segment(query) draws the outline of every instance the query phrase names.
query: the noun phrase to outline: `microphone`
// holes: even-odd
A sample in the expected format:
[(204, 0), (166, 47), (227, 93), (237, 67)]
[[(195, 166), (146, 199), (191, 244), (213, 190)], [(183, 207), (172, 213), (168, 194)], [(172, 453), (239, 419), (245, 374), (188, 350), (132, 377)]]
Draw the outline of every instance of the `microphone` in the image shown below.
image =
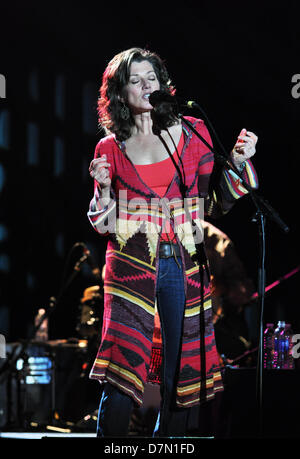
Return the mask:
[(96, 264), (90, 252), (85, 243), (81, 242), (74, 245), (83, 247), (83, 254), (80, 259), (79, 259), (75, 265), (74, 270), (76, 271), (80, 271), (80, 269), (81, 265), (85, 262), (87, 262), (90, 267), (92, 271), (92, 272), (97, 279), (101, 280), (101, 275), (99, 267)]
[(199, 108), (198, 104), (194, 101), (190, 100), (186, 101), (186, 100), (178, 96), (174, 96), (167, 92), (162, 90), (157, 90), (153, 92), (152, 92), (149, 97), (149, 101), (153, 108), (154, 108), (161, 103), (165, 102), (170, 104), (173, 105), (181, 106), (185, 106), (189, 108)]
[(101, 279), (101, 275), (100, 270), (96, 264), (88, 248), (84, 245), (83, 251), (85, 259), (90, 267), (92, 271), (92, 272), (97, 279)]
[(161, 90), (157, 90), (153, 92), (152, 92), (149, 97), (149, 101), (150, 103), (154, 108), (161, 103), (166, 102), (173, 105), (177, 105), (177, 101), (176, 98), (169, 93), (165, 91)]

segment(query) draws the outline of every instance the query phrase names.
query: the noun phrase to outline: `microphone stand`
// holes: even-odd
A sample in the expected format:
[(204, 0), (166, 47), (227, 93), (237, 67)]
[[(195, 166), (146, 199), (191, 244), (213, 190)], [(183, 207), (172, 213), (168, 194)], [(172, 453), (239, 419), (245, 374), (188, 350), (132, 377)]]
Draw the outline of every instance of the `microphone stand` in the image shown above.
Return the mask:
[[(277, 224), (284, 233), (289, 233), (289, 228), (269, 203), (261, 196), (246, 182), (241, 173), (227, 158), (226, 152), (224, 148), (217, 137), (218, 142), (225, 154), (221, 154), (201, 136), (189, 120), (188, 120), (179, 112), (178, 116), (187, 127), (213, 152), (215, 160), (227, 169), (231, 175), (235, 176), (240, 179), (241, 183), (248, 192), (256, 209), (256, 211), (251, 221), (257, 223), (258, 227), (259, 243), (258, 289), (258, 293), (260, 313), (259, 334), (259, 355), (257, 367), (257, 380), (256, 391), (258, 404), (259, 426), (260, 435), (263, 435), (263, 325), (264, 311), (265, 289), (265, 226), (266, 217)], [(197, 103), (187, 104), (199, 109), (203, 114), (203, 111)], [(205, 114), (204, 115), (210, 125), (210, 123)]]

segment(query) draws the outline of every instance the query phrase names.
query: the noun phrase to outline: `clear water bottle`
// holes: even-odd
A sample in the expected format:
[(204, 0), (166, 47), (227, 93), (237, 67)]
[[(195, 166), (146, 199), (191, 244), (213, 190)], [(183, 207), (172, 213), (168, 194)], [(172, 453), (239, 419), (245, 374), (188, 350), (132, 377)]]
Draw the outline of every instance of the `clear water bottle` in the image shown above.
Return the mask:
[(278, 323), (274, 333), (274, 357), (273, 368), (278, 369), (283, 369), (284, 367), (285, 362), (286, 358), (286, 347), (285, 326), (285, 321), (278, 321)]
[(295, 368), (295, 364), (294, 359), (292, 353), (293, 344), (292, 340), (293, 332), (291, 326), (291, 324), (286, 324), (285, 329), (285, 354), (286, 352), (285, 359), (284, 368), (287, 369), (293, 369)]
[(274, 351), (274, 324), (272, 323), (267, 323), (264, 332), (264, 368), (267, 369), (272, 369), (273, 367)]

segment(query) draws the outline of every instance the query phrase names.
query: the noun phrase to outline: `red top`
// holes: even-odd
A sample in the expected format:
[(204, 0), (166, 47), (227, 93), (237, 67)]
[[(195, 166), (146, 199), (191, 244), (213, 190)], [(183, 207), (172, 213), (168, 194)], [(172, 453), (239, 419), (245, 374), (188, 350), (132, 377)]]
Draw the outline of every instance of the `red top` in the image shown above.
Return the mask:
[[(135, 165), (138, 172), (143, 181), (154, 191), (161, 197), (165, 196), (166, 191), (174, 176), (175, 172), (175, 167), (173, 162), (170, 157), (166, 159), (155, 163), (144, 165)], [(169, 242), (169, 239), (174, 242), (176, 242), (176, 238), (169, 221), (166, 219), (166, 226), (162, 229), (161, 240)], [(177, 164), (179, 160), (184, 142), (184, 136), (182, 132), (177, 148), (172, 154), (172, 156), (176, 163)], [(174, 154), (177, 150), (178, 154)]]

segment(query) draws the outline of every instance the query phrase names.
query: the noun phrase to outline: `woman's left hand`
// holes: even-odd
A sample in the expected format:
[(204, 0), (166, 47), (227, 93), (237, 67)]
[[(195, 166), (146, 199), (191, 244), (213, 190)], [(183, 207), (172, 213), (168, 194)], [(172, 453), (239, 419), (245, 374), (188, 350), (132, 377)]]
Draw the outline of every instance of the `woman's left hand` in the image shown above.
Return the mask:
[(246, 130), (247, 129), (242, 129), (238, 137), (238, 139), (231, 153), (231, 159), (234, 165), (237, 167), (250, 158), (255, 154), (256, 150), (256, 145), (258, 138), (254, 133)]

